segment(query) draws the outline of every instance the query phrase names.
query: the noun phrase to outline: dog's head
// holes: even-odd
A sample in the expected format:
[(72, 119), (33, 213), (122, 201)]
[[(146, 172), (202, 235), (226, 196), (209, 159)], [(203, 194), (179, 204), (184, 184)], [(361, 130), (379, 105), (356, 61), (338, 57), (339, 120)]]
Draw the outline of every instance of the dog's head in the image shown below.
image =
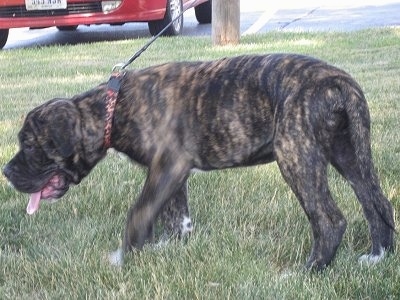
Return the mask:
[(81, 121), (79, 117), (79, 113), (74, 104), (69, 99), (53, 99), (29, 112), (18, 135), (20, 150), (3, 169), (4, 174), (16, 189), (22, 192), (31, 194), (29, 203), (26, 211), (31, 214), (38, 210), (41, 199), (58, 199), (66, 193), (72, 183), (77, 184), (89, 172), (82, 172), (79, 167), (81, 145)]

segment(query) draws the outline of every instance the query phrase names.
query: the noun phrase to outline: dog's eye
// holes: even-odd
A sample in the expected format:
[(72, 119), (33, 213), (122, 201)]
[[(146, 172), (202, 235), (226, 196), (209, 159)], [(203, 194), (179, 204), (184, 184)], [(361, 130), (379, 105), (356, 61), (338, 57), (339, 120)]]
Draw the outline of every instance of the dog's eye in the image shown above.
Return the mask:
[(29, 153), (34, 151), (34, 146), (30, 144), (26, 143), (25, 142), (23, 149), (27, 152)]

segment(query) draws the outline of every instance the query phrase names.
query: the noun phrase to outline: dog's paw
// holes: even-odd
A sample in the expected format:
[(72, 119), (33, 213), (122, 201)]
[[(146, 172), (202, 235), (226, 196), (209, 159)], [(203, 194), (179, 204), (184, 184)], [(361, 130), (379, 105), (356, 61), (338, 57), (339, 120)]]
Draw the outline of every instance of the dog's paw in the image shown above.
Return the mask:
[(118, 267), (122, 267), (123, 263), (123, 250), (120, 248), (115, 251), (111, 252), (108, 257), (108, 260), (111, 265)]
[(184, 235), (190, 234), (193, 230), (193, 225), (190, 217), (184, 216), (182, 221), (181, 224), (180, 228), (181, 232), (181, 237), (186, 236)]
[(165, 248), (169, 243), (170, 241), (171, 236), (164, 232), (160, 237), (159, 241), (158, 242), (154, 244), (154, 248), (157, 249)]
[(381, 247), (380, 252), (378, 255), (370, 254), (362, 255), (359, 259), (359, 263), (362, 264), (370, 265), (374, 265), (379, 262), (384, 258), (386, 253), (384, 249), (382, 248)]

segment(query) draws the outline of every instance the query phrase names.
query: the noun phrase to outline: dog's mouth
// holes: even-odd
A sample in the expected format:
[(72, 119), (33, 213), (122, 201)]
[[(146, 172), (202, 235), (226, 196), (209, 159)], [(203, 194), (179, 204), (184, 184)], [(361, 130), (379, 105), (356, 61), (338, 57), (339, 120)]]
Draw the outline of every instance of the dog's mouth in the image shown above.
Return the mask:
[(27, 208), (27, 213), (31, 215), (35, 213), (39, 208), (41, 200), (46, 200), (51, 201), (57, 199), (61, 197), (66, 193), (69, 188), (69, 184), (66, 177), (61, 174), (54, 174), (49, 180), (45, 186), (39, 191), (30, 194), (29, 202)]

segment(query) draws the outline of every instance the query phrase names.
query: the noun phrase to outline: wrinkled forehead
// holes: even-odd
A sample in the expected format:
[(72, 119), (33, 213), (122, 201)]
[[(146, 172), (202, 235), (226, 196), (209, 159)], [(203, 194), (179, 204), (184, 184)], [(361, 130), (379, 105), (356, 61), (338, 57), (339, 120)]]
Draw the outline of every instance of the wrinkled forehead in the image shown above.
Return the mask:
[(33, 142), (35, 139), (35, 135), (32, 126), (31, 121), (30, 123), (28, 119), (25, 119), (24, 123), (21, 129), (18, 134), (18, 139), (20, 143), (20, 144), (28, 142)]
[(35, 136), (40, 132), (34, 132), (37, 131), (43, 130), (42, 126), (40, 126), (44, 119), (46, 115), (51, 113), (55, 103), (61, 100), (69, 100), (65, 98), (54, 98), (36, 107), (29, 112), (25, 118), (23, 125), (21, 129), (18, 134), (18, 139), (20, 142), (29, 141), (35, 140)]

